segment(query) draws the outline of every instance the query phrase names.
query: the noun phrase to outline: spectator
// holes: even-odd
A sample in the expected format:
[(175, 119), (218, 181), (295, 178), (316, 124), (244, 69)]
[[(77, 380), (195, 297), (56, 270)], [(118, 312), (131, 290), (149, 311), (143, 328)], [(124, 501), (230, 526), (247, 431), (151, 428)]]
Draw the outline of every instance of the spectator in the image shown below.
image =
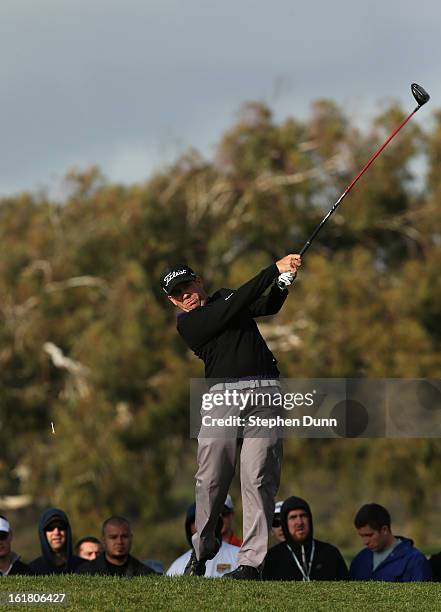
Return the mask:
[(283, 503), (283, 501), (277, 501), (275, 505), (274, 515), (272, 525), (272, 532), (274, 536), (278, 542), (284, 542), (285, 540), (281, 523), (280, 514)]
[(103, 553), (99, 554), (96, 559), (84, 563), (78, 568), (77, 573), (84, 574), (99, 575), (111, 575), (129, 577), (151, 575), (156, 575), (155, 571), (130, 555), (133, 537), (128, 520), (122, 517), (116, 516), (112, 516), (103, 523), (102, 530)]
[(223, 525), (222, 530), (222, 540), (225, 542), (234, 546), (240, 547), (242, 544), (242, 540), (235, 535), (233, 528), (234, 512), (234, 508), (232, 499), (229, 493), (224, 503), (224, 508), (222, 512)]
[(391, 518), (389, 513), (383, 506), (373, 503), (362, 506), (355, 516), (354, 523), (358, 533), (366, 548), (358, 553), (351, 563), (350, 574), (351, 579), (364, 581), (373, 580), (393, 582), (409, 582), (430, 580), (431, 576), (430, 564), (425, 557), (418, 549), (414, 548), (412, 540), (402, 537), (394, 536), (391, 531)]
[(85, 560), (94, 560), (97, 556), (103, 552), (102, 544), (99, 539), (93, 536), (86, 536), (79, 540), (75, 546), (75, 554), (79, 557)]
[(72, 537), (71, 528), (67, 516), (62, 510), (55, 508), (50, 508), (41, 515), (38, 528), (42, 554), (41, 556), (35, 559), (29, 564), (33, 573), (41, 575), (64, 573), (72, 573), (84, 561), (72, 553)]
[(333, 545), (317, 540), (313, 538), (313, 522), (310, 507), (306, 501), (298, 497), (290, 497), (283, 504), (281, 511), (281, 523), (285, 541), (274, 546), (268, 551), (263, 572), (263, 579), (269, 580), (300, 581), (323, 580), (331, 581), (348, 579), (348, 572), (346, 564), (339, 550)]
[[(221, 577), (227, 572), (235, 570), (238, 566), (237, 555), (239, 548), (224, 541), (223, 540), (221, 546), (215, 557), (207, 562), (205, 576), (212, 577)], [(167, 576), (183, 575), (186, 566), (191, 556), (192, 550), (192, 535), (196, 532), (195, 519), (195, 503), (188, 508), (185, 523), (185, 530), (187, 539), (190, 549), (172, 563), (167, 572)], [(222, 529), (221, 523), (219, 522), (218, 530)]]
[(0, 515), (0, 576), (17, 575), (31, 575), (32, 572), (29, 566), (20, 561), (20, 556), (11, 550), (12, 536), (12, 531), (9, 521), (2, 515)]

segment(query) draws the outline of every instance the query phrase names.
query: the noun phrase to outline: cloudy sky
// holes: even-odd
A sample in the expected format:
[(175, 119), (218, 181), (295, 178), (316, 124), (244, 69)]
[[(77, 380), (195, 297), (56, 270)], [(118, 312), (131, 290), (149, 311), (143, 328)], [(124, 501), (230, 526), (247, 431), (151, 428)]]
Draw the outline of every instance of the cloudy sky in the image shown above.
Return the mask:
[(409, 87), (412, 81), (420, 82), (432, 95), (432, 103), (415, 119), (427, 123), (441, 96), (441, 81), (439, 77), (441, 4), (438, 0), (409, 3), (402, 0), (310, 0), (301, 3), (288, 0), (100, 0), (0, 0), (0, 96), (1, 101), (0, 196), (24, 190), (55, 189), (68, 168), (98, 164), (111, 181), (133, 182), (145, 180), (155, 168), (171, 160), (191, 145), (210, 157), (223, 131), (230, 126), (242, 101), (259, 99), (268, 102), (280, 119), (289, 115), (305, 118), (312, 100), (328, 96), (343, 104), (352, 118), (363, 121), (383, 100), (398, 99), (409, 112), (414, 106)]

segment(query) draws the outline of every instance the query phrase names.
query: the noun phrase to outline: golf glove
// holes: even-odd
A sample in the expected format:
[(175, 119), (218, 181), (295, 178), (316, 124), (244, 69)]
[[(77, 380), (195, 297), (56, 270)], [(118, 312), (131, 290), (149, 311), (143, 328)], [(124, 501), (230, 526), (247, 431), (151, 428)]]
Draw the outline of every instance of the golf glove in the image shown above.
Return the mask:
[(292, 283), (296, 277), (296, 273), (286, 272), (284, 272), (277, 277), (276, 283), (279, 289), (282, 290), (287, 289)]

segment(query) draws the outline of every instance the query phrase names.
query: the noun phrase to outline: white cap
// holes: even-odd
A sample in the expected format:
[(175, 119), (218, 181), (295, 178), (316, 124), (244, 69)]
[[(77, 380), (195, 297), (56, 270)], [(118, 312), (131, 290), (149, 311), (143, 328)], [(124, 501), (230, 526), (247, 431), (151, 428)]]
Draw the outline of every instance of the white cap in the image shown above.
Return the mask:
[(9, 522), (5, 519), (4, 518), (0, 518), (0, 532), (5, 532), (9, 533), (11, 532), (11, 528)]
[(231, 511), (235, 510), (234, 509), (234, 507), (232, 499), (230, 494), (228, 494), (225, 500), (224, 505), (226, 507)]
[(282, 501), (277, 501), (275, 505), (274, 515), (280, 515), (282, 506), (284, 502)]

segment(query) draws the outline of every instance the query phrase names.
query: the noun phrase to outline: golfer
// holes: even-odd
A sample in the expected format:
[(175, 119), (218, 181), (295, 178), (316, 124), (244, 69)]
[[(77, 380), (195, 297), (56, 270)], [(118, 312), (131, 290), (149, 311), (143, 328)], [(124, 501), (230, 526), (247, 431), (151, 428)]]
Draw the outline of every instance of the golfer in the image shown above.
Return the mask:
[[(209, 382), (211, 392), (234, 389), (243, 394), (253, 394), (253, 390), (272, 394), (280, 391), (277, 361), (267, 346), (253, 318), (278, 313), (287, 296), (287, 287), (293, 280), (302, 260), (298, 254), (290, 254), (264, 269), (237, 290), (221, 289), (210, 296), (206, 293), (202, 280), (186, 264), (168, 270), (162, 279), (162, 287), (169, 299), (180, 311), (177, 322), (177, 330), (186, 343), (205, 363), (205, 379), (216, 379)], [(196, 476), (196, 532), (193, 536), (193, 551), (185, 573), (191, 575), (204, 576), (206, 562), (215, 556), (221, 544), (216, 534), (216, 526), (235, 471), (236, 461), (240, 457), (243, 516), (243, 543), (238, 554), (238, 568), (225, 576), (237, 579), (258, 580), (267, 549), (274, 511), (274, 499), (279, 486), (282, 455), (282, 441), (276, 429), (270, 429), (264, 434), (253, 435), (252, 431), (238, 436), (228, 432), (223, 436), (212, 436), (201, 428), (198, 439), (198, 468)], [(252, 408), (261, 416), (272, 416), (272, 406), (259, 405)], [(267, 295), (262, 294), (272, 285)]]

